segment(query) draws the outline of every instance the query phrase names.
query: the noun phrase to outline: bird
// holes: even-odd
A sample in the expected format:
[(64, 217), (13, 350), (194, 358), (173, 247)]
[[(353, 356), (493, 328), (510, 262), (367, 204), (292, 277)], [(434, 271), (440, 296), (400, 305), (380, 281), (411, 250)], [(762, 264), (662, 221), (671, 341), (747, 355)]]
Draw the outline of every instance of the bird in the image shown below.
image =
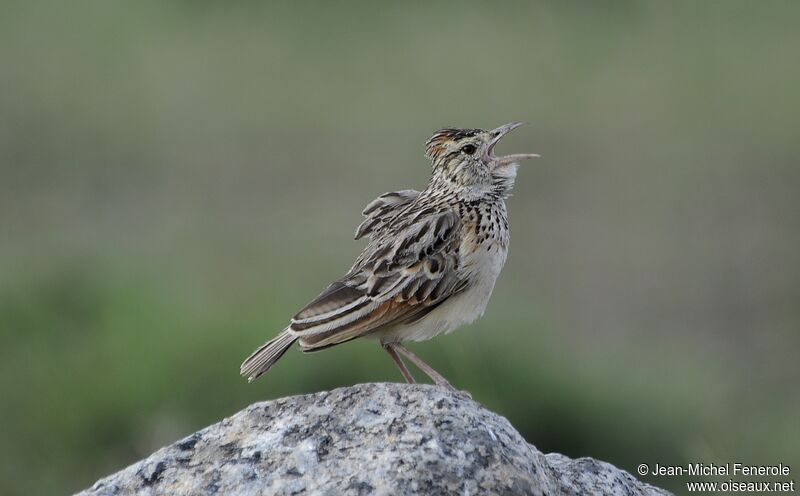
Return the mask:
[(364, 219), (356, 229), (355, 240), (366, 238), (368, 242), (349, 270), (293, 316), (286, 328), (251, 354), (241, 365), (240, 373), (251, 382), (269, 370), (296, 341), (303, 352), (317, 351), (359, 338), (376, 340), (390, 356), (408, 383), (416, 383), (402, 357), (414, 364), (437, 385), (453, 389), (446, 379), (405, 346), (404, 342), (423, 341), (452, 331), (474, 321), (483, 314), (507, 256), (510, 239), (506, 203), (514, 185), (520, 161), (540, 156), (536, 154), (495, 155), (495, 146), (506, 134), (526, 123), (512, 122), (490, 130), (467, 128), (442, 128), (426, 141), (425, 154), (432, 166), (431, 178), (423, 191), (407, 189), (382, 194), (363, 208)]

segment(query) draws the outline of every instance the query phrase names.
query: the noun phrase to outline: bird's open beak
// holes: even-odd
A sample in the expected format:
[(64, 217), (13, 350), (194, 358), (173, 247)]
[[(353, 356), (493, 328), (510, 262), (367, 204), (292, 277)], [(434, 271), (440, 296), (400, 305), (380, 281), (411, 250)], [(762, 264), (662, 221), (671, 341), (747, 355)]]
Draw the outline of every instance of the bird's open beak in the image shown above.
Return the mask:
[(499, 166), (515, 163), (523, 160), (541, 157), (537, 154), (516, 154), (501, 156), (494, 156), (494, 147), (500, 140), (500, 139), (511, 131), (525, 124), (525, 122), (512, 122), (499, 127), (489, 132), (493, 135), (486, 152), (487, 157), (494, 165)]

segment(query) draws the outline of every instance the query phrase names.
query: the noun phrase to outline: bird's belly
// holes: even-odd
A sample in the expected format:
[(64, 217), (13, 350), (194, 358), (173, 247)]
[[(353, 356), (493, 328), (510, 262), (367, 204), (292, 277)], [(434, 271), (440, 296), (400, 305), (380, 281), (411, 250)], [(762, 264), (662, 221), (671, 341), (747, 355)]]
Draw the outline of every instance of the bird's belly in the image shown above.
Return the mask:
[(395, 326), (380, 333), (380, 340), (384, 342), (407, 341), (423, 341), (441, 334), (445, 334), (474, 321), (483, 314), (490, 298), (498, 276), (505, 262), (506, 256), (506, 248), (498, 244), (492, 247), (491, 252), (485, 249), (479, 250), (472, 256), (467, 258), (465, 266), (470, 283), (468, 287), (459, 293), (449, 298), (423, 318), (418, 321), (408, 325)]

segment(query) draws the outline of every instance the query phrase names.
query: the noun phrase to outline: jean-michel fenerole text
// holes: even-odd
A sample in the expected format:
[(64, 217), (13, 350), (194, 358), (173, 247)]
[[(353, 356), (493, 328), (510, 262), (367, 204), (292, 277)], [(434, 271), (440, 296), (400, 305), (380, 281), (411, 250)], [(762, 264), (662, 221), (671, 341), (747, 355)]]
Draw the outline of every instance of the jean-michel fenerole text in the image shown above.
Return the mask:
[(733, 463), (716, 464), (712, 463), (690, 463), (686, 465), (669, 466), (656, 463), (653, 468), (651, 474), (656, 475), (679, 476), (685, 475), (692, 476), (714, 476), (718, 475), (723, 476), (734, 476), (738, 475), (749, 476), (788, 476), (790, 473), (790, 466), (781, 463), (777, 465), (749, 465), (737, 462)]

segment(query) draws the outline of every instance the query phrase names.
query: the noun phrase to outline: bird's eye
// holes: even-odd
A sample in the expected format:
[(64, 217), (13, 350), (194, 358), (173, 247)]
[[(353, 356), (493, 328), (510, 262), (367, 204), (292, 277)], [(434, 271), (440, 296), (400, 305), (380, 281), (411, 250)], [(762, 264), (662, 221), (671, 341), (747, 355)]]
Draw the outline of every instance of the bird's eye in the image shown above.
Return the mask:
[(467, 155), (473, 155), (476, 151), (477, 149), (475, 145), (471, 144), (467, 144), (461, 148), (461, 152)]

